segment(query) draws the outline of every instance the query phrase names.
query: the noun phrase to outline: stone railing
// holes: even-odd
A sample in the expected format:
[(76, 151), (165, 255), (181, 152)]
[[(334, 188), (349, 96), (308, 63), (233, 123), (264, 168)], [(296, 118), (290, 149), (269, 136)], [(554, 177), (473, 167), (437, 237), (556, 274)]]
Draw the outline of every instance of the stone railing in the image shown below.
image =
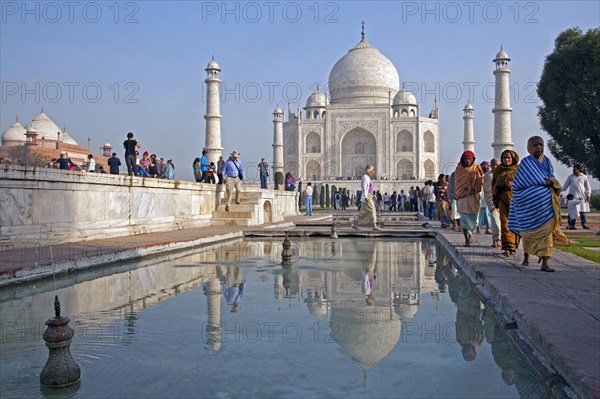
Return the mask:
[[(210, 225), (215, 205), (223, 195), (221, 186), (184, 181), (133, 177), (128, 176), (67, 171), (52, 169), (12, 166), (0, 168), (0, 247), (9, 248), (21, 242), (34, 242), (61, 243), (173, 230)], [(271, 221), (276, 222), (283, 220), (284, 216), (297, 214), (295, 194), (263, 190), (273, 203)], [(246, 191), (261, 191), (253, 187), (248, 187)]]

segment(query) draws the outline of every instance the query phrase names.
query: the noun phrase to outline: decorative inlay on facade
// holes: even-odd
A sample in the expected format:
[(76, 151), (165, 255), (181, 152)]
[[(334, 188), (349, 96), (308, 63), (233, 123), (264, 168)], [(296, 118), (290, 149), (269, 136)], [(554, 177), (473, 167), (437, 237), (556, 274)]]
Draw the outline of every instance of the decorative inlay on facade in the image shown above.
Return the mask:
[(378, 130), (378, 122), (374, 120), (362, 120), (358, 121), (338, 121), (338, 133), (344, 133), (356, 127), (360, 127), (373, 133), (377, 134)]

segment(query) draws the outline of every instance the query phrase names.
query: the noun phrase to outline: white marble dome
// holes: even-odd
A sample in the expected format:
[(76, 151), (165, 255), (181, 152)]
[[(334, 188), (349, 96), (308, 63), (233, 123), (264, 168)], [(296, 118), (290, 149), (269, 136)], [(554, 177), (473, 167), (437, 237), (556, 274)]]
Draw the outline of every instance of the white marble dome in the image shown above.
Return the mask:
[(212, 69), (216, 70), (220, 70), (220, 68), (218, 64), (213, 57), (212, 59), (209, 63), (206, 69), (206, 70), (210, 70)]
[(282, 110), (279, 106), (278, 104), (276, 108), (273, 113), (274, 114), (284, 114), (283, 110)]
[(412, 93), (404, 88), (396, 94), (393, 100), (393, 105), (418, 105), (417, 102), (416, 98), (413, 93)]
[(71, 137), (67, 131), (67, 129), (65, 128), (62, 135), (61, 134), (61, 139), (60, 139), (62, 143), (70, 144), (74, 145), (78, 145), (78, 143)]
[(78, 145), (78, 143), (65, 131), (63, 132), (55, 122), (46, 115), (42, 107), (40, 114), (33, 119), (29, 124), (25, 126), (25, 130), (32, 130), (37, 132), (37, 140), (41, 140), (43, 139), (57, 141), (58, 139), (58, 133), (60, 133), (60, 141), (67, 144)]
[(22, 126), (17, 118), (14, 124), (9, 127), (2, 133), (1, 138), (2, 145), (7, 145), (24, 143), (26, 140), (25, 132), (26, 134), (26, 129)]
[(39, 141), (43, 138), (50, 140), (58, 140), (58, 132), (60, 132), (62, 137), (62, 130), (46, 115), (42, 109), (41, 113), (37, 116), (27, 125), (25, 127), (26, 130), (33, 130), (37, 132), (38, 136), (37, 137)]
[(505, 59), (510, 60), (510, 59), (507, 53), (502, 49), (496, 54), (495, 60)]
[(332, 104), (377, 104), (388, 103), (390, 92), (393, 97), (398, 92), (400, 80), (396, 69), (392, 62), (375, 48), (370, 45), (364, 38), (335, 64), (329, 75), (329, 91)]
[(325, 93), (321, 92), (317, 89), (317, 91), (309, 96), (308, 101), (307, 99), (306, 107), (325, 107), (328, 103), (327, 96)]

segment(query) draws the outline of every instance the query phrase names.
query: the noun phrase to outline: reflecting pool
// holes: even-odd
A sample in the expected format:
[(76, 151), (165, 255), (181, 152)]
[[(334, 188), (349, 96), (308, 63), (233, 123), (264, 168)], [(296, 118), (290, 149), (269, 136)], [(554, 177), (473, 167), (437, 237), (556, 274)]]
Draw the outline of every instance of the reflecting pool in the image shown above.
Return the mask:
[(76, 334), (70, 350), (83, 371), (79, 389), (53, 392), (64, 397), (98, 398), (103, 397), (151, 398), (198, 397), (221, 398), (254, 397), (267, 398), (360, 397), (383, 398), (491, 398), (548, 397), (547, 390), (469, 285), (434, 241), (412, 241), (388, 238), (308, 239), (292, 239), (294, 255), (292, 265), (281, 265), (281, 240), (241, 240), (178, 257), (171, 255), (31, 285), (0, 290), (0, 398), (48, 397), (48, 391), (40, 391), (39, 377), (48, 353), (43, 341), (44, 322), (53, 315), (53, 298), (57, 294)]

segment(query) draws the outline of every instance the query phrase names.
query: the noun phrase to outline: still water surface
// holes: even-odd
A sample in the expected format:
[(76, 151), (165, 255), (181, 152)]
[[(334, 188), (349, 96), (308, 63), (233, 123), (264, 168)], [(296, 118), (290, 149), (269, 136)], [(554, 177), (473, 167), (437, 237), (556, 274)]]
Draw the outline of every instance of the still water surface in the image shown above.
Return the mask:
[(292, 266), (281, 266), (281, 240), (247, 240), (213, 247), (187, 256), (157, 258), (104, 270), (105, 275), (81, 274), (66, 279), (0, 291), (0, 398), (48, 397), (39, 387), (39, 375), (48, 353), (42, 338), (45, 320), (53, 315), (53, 297), (57, 294), (76, 334), (70, 350), (82, 369), (82, 380), (78, 390), (54, 392), (66, 397), (93, 398), (109, 397), (146, 398), (202, 397), (217, 398), (258, 397), (306, 398), (317, 397), (416, 398), (491, 398), (548, 397), (546, 388), (514, 347), (463, 277), (434, 241), (380, 239), (294, 239), (294, 257)]

